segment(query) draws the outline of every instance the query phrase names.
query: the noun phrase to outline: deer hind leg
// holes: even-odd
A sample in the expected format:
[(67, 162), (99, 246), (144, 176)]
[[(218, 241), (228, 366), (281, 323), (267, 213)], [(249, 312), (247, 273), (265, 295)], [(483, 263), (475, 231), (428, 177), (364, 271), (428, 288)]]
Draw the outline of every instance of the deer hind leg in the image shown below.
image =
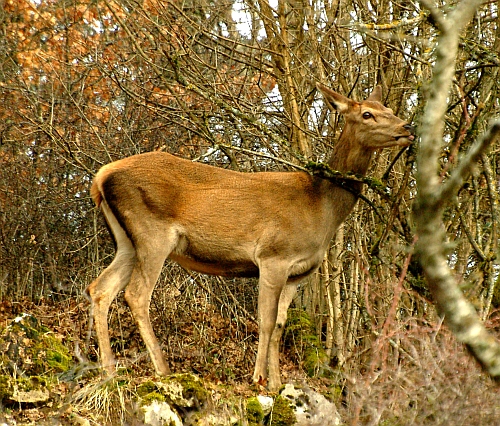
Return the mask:
[(107, 207), (103, 204), (102, 208), (115, 239), (116, 243), (116, 254), (114, 259), (110, 265), (99, 275), (99, 277), (88, 286), (85, 292), (91, 301), (91, 319), (94, 319), (97, 340), (100, 352), (101, 364), (110, 375), (115, 370), (115, 359), (111, 348), (108, 327), (108, 314), (110, 305), (116, 296), (129, 282), (136, 260), (136, 254), (132, 243), (127, 236)]
[(162, 247), (154, 246), (150, 244), (137, 249), (138, 260), (133, 270), (131, 278), (125, 292), (125, 298), (129, 306), (140, 333), (145, 343), (152, 362), (157, 373), (161, 375), (167, 375), (170, 371), (168, 366), (164, 359), (160, 345), (155, 335), (150, 321), (149, 310), (151, 297), (165, 260), (175, 245), (177, 239), (173, 234), (169, 237), (161, 238), (153, 238), (153, 242), (157, 240), (161, 242)]
[(287, 277), (286, 273), (281, 272), (275, 268), (272, 272), (261, 266), (260, 270), (258, 308), (259, 336), (258, 348), (253, 378), (254, 382), (262, 385), (266, 384), (268, 375), (267, 373), (269, 348), (272, 334), (276, 324), (280, 295), (285, 285)]
[(277, 315), (275, 327), (271, 336), (269, 347), (268, 363), (269, 375), (269, 381), (268, 388), (272, 391), (277, 391), (281, 385), (281, 380), (279, 362), (279, 347), (287, 317), (287, 311), (297, 291), (297, 284), (287, 284), (283, 289), (280, 295)]

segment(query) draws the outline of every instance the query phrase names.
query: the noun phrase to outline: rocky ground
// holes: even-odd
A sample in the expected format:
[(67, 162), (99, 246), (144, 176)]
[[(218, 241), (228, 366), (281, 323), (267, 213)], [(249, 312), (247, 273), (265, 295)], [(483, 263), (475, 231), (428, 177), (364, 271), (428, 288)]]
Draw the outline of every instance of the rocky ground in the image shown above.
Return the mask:
[[(0, 425), (103, 425), (107, 424), (150, 425), (202, 425), (211, 426), (234, 425), (313, 425), (324, 426), (340, 424), (335, 404), (319, 392), (312, 389), (305, 377), (294, 385), (283, 386), (279, 394), (271, 394), (246, 382), (233, 378), (244, 373), (218, 374), (221, 365), (216, 363), (195, 375), (192, 369), (163, 378), (153, 375), (145, 355), (138, 361), (118, 370), (113, 377), (104, 376), (97, 367), (87, 343), (86, 317), (88, 313), (86, 302), (67, 301), (55, 303), (49, 300), (41, 304), (4, 302), (0, 304), (0, 414)], [(130, 337), (135, 332), (124, 330), (128, 325), (122, 324), (122, 333)], [(291, 366), (285, 366), (286, 374), (291, 375)], [(320, 382), (317, 387), (327, 390)], [(180, 362), (176, 370), (182, 371)], [(192, 367), (194, 361), (185, 364)], [(136, 347), (133, 342), (128, 347)]]

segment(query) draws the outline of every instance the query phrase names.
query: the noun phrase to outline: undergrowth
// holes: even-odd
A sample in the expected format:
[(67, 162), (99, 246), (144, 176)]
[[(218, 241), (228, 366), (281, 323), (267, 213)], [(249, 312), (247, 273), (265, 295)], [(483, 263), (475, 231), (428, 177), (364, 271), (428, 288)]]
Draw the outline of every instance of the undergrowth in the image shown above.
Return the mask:
[[(342, 367), (336, 366), (334, 373), (321, 377), (309, 377), (305, 373), (308, 348), (316, 346), (315, 340), (308, 340), (308, 319), (292, 311), (289, 331), (285, 331), (284, 350), (281, 361), (284, 381), (305, 384), (333, 399), (344, 422), (351, 425), (487, 425), (500, 424), (499, 386), (487, 376), (435, 315), (402, 323), (393, 323), (383, 335), (373, 335), (370, 346), (366, 345), (350, 355)], [(160, 341), (164, 342), (164, 352), (173, 372), (190, 372), (203, 379), (210, 390), (208, 400), (215, 410), (228, 410), (234, 418), (240, 418), (243, 426), (250, 421), (246, 417), (246, 400), (265, 391), (250, 385), (257, 336), (251, 320), (245, 327), (250, 331), (245, 335), (242, 324), (236, 325), (209, 304), (199, 308), (186, 309), (186, 316), (178, 317), (177, 332), (168, 336), (158, 333)], [(118, 358), (125, 367), (115, 377), (102, 379), (97, 370), (74, 369), (69, 371), (83, 371), (71, 377), (67, 372), (52, 389), (60, 395), (50, 411), (44, 406), (23, 406), (20, 412), (12, 405), (2, 414), (21, 423), (29, 418), (38, 418), (38, 425), (52, 416), (88, 419), (93, 424), (119, 424), (137, 413), (138, 383), (146, 386), (151, 377), (150, 361), (132, 322), (126, 319), (127, 313), (122, 313), (119, 330), (127, 336), (121, 344)], [(73, 354), (78, 347), (86, 358), (95, 358), (95, 346), (84, 349), (87, 315), (86, 305), (70, 301), (56, 303), (22, 304), (23, 309), (39, 319), (47, 328), (65, 336)], [(14, 308), (4, 301), (0, 310), (0, 326), (5, 327), (9, 320), (18, 315), (20, 306)], [(492, 320), (488, 324), (491, 332), (496, 333), (498, 324)], [(222, 369), (233, 369), (232, 375), (220, 374)], [(83, 361), (75, 356), (72, 362), (78, 364)], [(201, 322), (187, 321), (189, 315)], [(253, 423), (262, 416), (254, 413)], [(171, 348), (183, 349), (182, 355)], [(115, 327), (117, 314), (115, 309), (114, 315)]]

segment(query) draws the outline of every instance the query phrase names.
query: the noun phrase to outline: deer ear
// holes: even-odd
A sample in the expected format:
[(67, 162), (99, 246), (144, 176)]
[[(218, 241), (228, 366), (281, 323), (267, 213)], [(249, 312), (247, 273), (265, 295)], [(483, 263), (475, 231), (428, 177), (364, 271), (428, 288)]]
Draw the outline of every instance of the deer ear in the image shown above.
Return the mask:
[(317, 88), (321, 91), (325, 99), (330, 106), (340, 113), (344, 113), (348, 111), (352, 106), (353, 101), (346, 97), (335, 92), (326, 86), (320, 83), (316, 83)]
[(369, 101), (374, 101), (381, 102), (382, 98), (382, 87), (379, 85), (377, 85), (374, 89), (370, 95), (367, 99)]

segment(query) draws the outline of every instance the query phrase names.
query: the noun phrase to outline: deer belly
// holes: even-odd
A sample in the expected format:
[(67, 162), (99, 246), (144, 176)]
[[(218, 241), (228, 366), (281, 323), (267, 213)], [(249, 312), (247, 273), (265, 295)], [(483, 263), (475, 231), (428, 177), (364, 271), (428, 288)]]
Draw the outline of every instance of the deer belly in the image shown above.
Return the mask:
[(250, 278), (259, 276), (259, 272), (258, 268), (254, 263), (241, 261), (216, 261), (205, 259), (200, 259), (188, 256), (173, 253), (168, 257), (176, 262), (184, 268), (188, 270), (199, 272), (204, 274), (228, 277), (242, 277)]

